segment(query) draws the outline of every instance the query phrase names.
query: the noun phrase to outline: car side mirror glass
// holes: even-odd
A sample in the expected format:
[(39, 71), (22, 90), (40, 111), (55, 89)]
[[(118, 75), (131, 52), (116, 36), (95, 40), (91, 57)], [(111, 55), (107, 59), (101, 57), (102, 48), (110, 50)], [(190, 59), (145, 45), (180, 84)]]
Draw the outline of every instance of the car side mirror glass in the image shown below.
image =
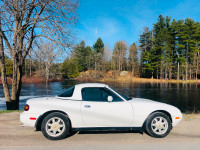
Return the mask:
[(112, 96), (108, 96), (107, 100), (109, 101), (107, 102), (112, 102), (113, 101), (113, 97)]

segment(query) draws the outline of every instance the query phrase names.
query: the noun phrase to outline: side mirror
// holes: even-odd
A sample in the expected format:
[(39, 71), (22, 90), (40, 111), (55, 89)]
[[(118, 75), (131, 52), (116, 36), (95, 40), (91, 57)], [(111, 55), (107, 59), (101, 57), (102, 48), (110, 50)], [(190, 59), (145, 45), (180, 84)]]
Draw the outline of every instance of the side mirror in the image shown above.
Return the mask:
[(108, 96), (107, 100), (109, 101), (107, 102), (112, 102), (113, 101), (113, 97), (112, 96)]

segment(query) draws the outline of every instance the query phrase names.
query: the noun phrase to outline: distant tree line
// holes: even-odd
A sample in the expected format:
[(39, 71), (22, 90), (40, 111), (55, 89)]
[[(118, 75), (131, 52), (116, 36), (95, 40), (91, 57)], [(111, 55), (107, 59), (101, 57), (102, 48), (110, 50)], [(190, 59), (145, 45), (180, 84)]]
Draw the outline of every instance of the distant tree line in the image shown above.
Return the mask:
[[(199, 69), (200, 65), (200, 23), (188, 18), (184, 20), (170, 20), (170, 17), (164, 17), (160, 15), (157, 22), (153, 25), (152, 30), (145, 26), (137, 44), (133, 43), (128, 47), (125, 41), (119, 41), (115, 43), (113, 50), (109, 49), (109, 47), (103, 43), (102, 39), (99, 37), (93, 46), (87, 46), (85, 42), (82, 41), (72, 48), (70, 57), (66, 58), (63, 63), (55, 63), (62, 54), (50, 43), (42, 43), (38, 50), (33, 49), (25, 61), (23, 67), (23, 74), (30, 76), (36, 72), (42, 77), (46, 77), (47, 82), (49, 78), (53, 78), (57, 75), (61, 75), (65, 78), (74, 78), (80, 75), (80, 73), (89, 70), (95, 70), (96, 78), (102, 78), (101, 73), (112, 70), (119, 71), (130, 71), (133, 76), (146, 78), (169, 79), (198, 79), (200, 73)], [(7, 56), (6, 59), (7, 75), (12, 77), (12, 62)]]
[[(101, 38), (98, 38), (96, 42), (95, 42), (93, 46), (94, 47), (86, 46), (84, 41), (81, 41), (73, 50), (70, 58), (67, 58), (64, 62), (61, 67), (61, 72), (63, 73), (64, 77), (72, 78), (78, 76), (80, 72), (88, 70), (95, 70), (96, 74), (96, 78), (99, 78), (100, 76), (99, 72), (105, 72), (111, 70), (116, 70), (118, 71), (127, 70), (131, 71), (133, 76), (139, 76), (139, 67), (140, 69), (138, 54), (138, 48), (136, 44), (134, 43), (128, 48), (126, 43), (123, 41), (117, 41), (112, 52), (111, 51), (108, 46), (105, 46)], [(129, 50), (129, 52), (126, 51)]]
[(89, 69), (91, 70), (102, 71), (116, 70), (120, 71), (124, 70), (127, 71), (131, 71), (133, 76), (149, 78), (166, 79), (185, 79), (183, 80), (192, 79), (198, 79), (199, 75), (200, 43), (200, 23), (188, 18), (184, 20), (175, 20), (171, 21), (170, 17), (164, 17), (160, 15), (157, 22), (154, 24), (152, 29), (145, 27), (142, 34), (140, 35), (139, 44), (133, 43), (129, 48), (125, 41), (120, 41), (116, 42), (112, 51), (106, 46), (104, 44), (101, 38), (97, 39), (96, 43), (92, 47), (86, 46), (84, 41), (81, 41), (73, 50), (71, 57), (66, 59), (62, 65), (61, 70), (64, 75), (69, 78), (74, 77), (79, 75), (79, 72), (85, 71)]

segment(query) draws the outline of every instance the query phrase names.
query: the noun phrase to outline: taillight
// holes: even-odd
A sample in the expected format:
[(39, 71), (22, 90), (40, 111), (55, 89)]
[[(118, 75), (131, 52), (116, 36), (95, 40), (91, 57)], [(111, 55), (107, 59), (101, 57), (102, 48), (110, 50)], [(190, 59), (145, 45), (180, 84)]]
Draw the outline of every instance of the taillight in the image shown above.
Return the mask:
[(25, 104), (24, 109), (24, 111), (28, 111), (29, 109), (29, 105), (27, 104)]

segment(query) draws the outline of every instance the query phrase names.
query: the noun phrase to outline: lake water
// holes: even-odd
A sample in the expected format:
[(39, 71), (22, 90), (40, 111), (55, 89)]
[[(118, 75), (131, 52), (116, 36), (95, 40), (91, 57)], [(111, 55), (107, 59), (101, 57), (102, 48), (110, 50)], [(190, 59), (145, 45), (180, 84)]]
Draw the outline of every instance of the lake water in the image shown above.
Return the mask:
[[(145, 98), (173, 105), (179, 108), (182, 112), (186, 113), (195, 112), (200, 112), (200, 84), (192, 84), (176, 83), (178, 84), (170, 83), (127, 83), (111, 82), (106, 83), (112, 88), (130, 97)], [(66, 81), (64, 82), (57, 82), (49, 83), (48, 85), (44, 84), (23, 84), (20, 99), (20, 109), (23, 109), (24, 105), (29, 98), (36, 97), (50, 96), (54, 96), (60, 93), (66, 89), (77, 84), (82, 82), (78, 81)], [(0, 85), (0, 110), (5, 110), (6, 108), (2, 85)]]

